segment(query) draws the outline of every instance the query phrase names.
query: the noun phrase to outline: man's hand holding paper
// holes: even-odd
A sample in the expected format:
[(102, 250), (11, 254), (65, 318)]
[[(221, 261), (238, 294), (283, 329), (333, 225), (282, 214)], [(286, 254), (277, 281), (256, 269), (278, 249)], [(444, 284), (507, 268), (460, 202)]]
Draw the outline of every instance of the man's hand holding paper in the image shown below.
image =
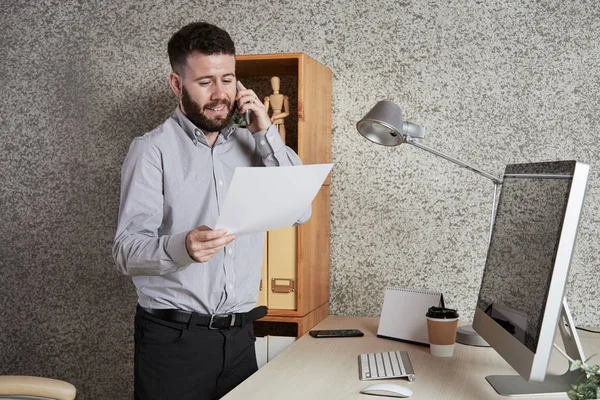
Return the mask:
[(203, 225), (194, 229), (187, 234), (185, 243), (188, 254), (197, 262), (203, 263), (207, 261), (215, 255), (219, 251), (235, 239), (235, 235), (227, 234), (226, 229), (213, 230), (206, 226)]

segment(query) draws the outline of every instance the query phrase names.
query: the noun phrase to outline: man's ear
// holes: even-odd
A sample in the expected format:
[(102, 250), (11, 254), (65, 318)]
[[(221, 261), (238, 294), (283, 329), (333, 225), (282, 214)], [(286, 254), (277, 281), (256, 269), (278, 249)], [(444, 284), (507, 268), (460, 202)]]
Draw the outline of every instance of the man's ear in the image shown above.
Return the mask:
[(175, 72), (171, 72), (169, 75), (169, 84), (173, 92), (177, 97), (181, 97), (182, 94), (183, 84), (181, 76)]

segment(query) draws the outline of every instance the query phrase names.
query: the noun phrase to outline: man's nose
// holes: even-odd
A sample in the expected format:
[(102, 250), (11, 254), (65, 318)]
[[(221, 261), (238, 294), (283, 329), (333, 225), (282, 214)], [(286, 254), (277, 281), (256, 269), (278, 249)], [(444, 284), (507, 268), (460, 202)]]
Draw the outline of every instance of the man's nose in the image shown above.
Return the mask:
[(222, 99), (227, 97), (227, 93), (226, 92), (223, 83), (218, 82), (213, 86), (213, 90), (211, 94), (211, 98), (214, 99)]

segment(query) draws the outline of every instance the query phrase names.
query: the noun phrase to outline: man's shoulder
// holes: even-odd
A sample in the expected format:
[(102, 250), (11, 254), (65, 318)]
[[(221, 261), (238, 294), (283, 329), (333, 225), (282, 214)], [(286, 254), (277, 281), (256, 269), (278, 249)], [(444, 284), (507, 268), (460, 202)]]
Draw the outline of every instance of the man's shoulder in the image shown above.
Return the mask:
[(161, 144), (168, 143), (180, 136), (181, 127), (177, 123), (174, 118), (170, 117), (167, 120), (150, 131), (145, 133), (135, 139), (142, 140), (160, 146)]

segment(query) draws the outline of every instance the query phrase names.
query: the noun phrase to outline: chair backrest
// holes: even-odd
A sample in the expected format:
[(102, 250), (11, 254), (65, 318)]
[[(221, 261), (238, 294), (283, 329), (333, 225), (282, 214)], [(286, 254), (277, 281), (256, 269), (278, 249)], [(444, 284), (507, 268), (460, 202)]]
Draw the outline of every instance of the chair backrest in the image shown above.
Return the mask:
[(69, 383), (61, 380), (41, 377), (27, 376), (14, 376), (6, 375), (0, 377), (0, 399), (5, 400), (26, 400), (74, 400), (76, 395), (76, 387)]

